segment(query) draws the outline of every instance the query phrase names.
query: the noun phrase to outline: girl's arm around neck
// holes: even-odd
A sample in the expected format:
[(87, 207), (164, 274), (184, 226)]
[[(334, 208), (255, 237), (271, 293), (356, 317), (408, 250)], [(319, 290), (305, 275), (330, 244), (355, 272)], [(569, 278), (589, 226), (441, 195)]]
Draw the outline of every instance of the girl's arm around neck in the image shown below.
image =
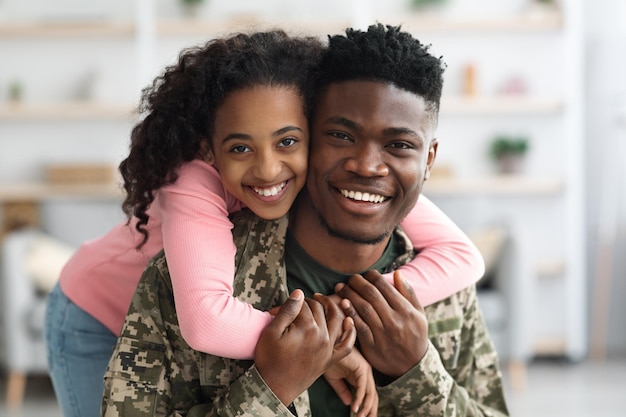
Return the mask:
[[(440, 301), (465, 288), (476, 283), (483, 275), (485, 271), (484, 261), (478, 249), (465, 233), (433, 203), (422, 194), (414, 207), (401, 224), (414, 246), (419, 252), (413, 260), (399, 268), (403, 276), (413, 287), (421, 304), (425, 306)], [(385, 274), (386, 278), (393, 282), (393, 274)]]

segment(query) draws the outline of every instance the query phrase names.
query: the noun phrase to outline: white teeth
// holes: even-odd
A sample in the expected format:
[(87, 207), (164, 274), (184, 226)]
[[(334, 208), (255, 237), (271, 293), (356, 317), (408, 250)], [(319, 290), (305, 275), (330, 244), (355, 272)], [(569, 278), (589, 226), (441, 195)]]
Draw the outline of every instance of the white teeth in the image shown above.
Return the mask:
[(273, 196), (277, 195), (286, 185), (286, 181), (284, 181), (280, 183), (271, 187), (264, 187), (266, 188), (258, 187), (252, 187), (253, 190), (258, 194), (266, 197)]
[(365, 192), (356, 191), (340, 190), (341, 194), (345, 197), (359, 201), (366, 201), (376, 203), (380, 203), (386, 200), (386, 197), (382, 196), (383, 195), (372, 194)]

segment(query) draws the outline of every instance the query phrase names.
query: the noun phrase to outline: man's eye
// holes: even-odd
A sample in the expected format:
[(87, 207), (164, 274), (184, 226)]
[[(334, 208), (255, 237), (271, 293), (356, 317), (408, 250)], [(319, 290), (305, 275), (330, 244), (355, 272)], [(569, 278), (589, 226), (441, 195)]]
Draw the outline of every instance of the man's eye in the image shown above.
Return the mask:
[(330, 132), (329, 134), (334, 137), (343, 140), (349, 140), (350, 138), (347, 134), (340, 132)]
[(294, 145), (298, 142), (297, 141), (295, 138), (289, 137), (290, 138), (286, 138), (280, 141), (279, 146), (280, 147), (289, 147)]
[(395, 143), (391, 143), (389, 146), (395, 149), (413, 149), (414, 147), (414, 146), (408, 143), (404, 142), (394, 142)]
[(244, 145), (238, 145), (231, 148), (231, 152), (236, 153), (241, 153), (250, 152), (250, 148)]

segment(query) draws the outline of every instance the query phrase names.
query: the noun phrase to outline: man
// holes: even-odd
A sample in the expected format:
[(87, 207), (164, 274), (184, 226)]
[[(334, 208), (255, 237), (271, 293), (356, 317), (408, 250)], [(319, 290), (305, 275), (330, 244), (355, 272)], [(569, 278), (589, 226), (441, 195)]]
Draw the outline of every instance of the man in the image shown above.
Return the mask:
[[(180, 336), (165, 256), (155, 257), (140, 281), (118, 344), (105, 376), (104, 416), (187, 415), (191, 416), (350, 415), (321, 376), (330, 365), (346, 356), (357, 332), (359, 349), (372, 366), (377, 381), (381, 416), (507, 415), (497, 357), (487, 334), (473, 286), (422, 310), (413, 291), (396, 275), (395, 288), (380, 276), (414, 257), (413, 247), (397, 225), (415, 204), (434, 161), (437, 149), (436, 129), (444, 66), (422, 44), (397, 28), (376, 25), (364, 32), (348, 30), (346, 36), (332, 36), (321, 64), (317, 102), (311, 125), (311, 148), (307, 186), (293, 208), (289, 220), (264, 221), (243, 212), (233, 219), (238, 267), (234, 295), (264, 311), (284, 303), (271, 325), (261, 334), (253, 361), (230, 360), (192, 351)], [(313, 293), (329, 294), (337, 289), (347, 318), (331, 299)]]

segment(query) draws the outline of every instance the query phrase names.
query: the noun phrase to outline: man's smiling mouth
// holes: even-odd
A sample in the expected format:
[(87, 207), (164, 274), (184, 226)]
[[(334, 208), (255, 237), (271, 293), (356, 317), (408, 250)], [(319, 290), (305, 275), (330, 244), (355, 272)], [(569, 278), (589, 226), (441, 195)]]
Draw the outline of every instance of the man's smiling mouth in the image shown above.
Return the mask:
[(388, 199), (386, 197), (381, 195), (365, 192), (349, 190), (339, 189), (340, 193), (345, 197), (353, 200), (360, 201), (375, 203), (381, 203)]

